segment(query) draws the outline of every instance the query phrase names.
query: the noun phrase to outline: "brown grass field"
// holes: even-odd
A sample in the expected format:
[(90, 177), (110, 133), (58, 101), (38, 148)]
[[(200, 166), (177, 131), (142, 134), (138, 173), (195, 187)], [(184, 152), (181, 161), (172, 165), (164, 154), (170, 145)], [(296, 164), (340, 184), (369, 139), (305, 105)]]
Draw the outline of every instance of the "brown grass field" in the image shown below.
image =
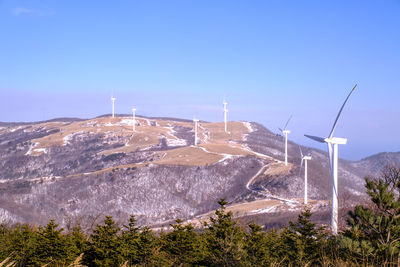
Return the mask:
[[(59, 132), (40, 138), (32, 140), (36, 143), (32, 150), (30, 155), (34, 156), (44, 153), (44, 149), (54, 146), (59, 146), (66, 145), (69, 137), (82, 135), (84, 136), (98, 134), (103, 134), (111, 140), (117, 139), (125, 141), (125, 146), (114, 149), (101, 151), (101, 154), (109, 155), (115, 153), (127, 153), (139, 150), (144, 150), (156, 146), (161, 138), (165, 137), (170, 140), (178, 140), (171, 127), (177, 126), (193, 128), (193, 123), (177, 121), (136, 118), (136, 131), (132, 133), (132, 119), (129, 117), (118, 117), (114, 118), (98, 118), (82, 121), (70, 123), (54, 122), (35, 124), (33, 129), (44, 128), (48, 130), (59, 130)], [(224, 126), (223, 122), (211, 123), (206, 123), (202, 122), (198, 128), (200, 141), (199, 148), (195, 147), (185, 146), (175, 149), (165, 151), (164, 157), (154, 163), (158, 164), (179, 165), (201, 166), (215, 163), (223, 159), (224, 155), (248, 155), (252, 153), (244, 148), (239, 142), (243, 140), (243, 136), (249, 132), (248, 128), (241, 122), (228, 122), (228, 133), (224, 133)], [(150, 126), (152, 122), (157, 126)], [(204, 142), (206, 136), (210, 137)]]

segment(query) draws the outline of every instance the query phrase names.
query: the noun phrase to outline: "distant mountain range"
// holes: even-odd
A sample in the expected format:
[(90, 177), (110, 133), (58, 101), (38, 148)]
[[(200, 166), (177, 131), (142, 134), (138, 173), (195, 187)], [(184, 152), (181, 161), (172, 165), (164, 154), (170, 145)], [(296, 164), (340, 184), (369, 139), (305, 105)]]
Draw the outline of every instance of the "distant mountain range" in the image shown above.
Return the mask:
[[(138, 117), (136, 121), (136, 132), (132, 132), (132, 117), (123, 115), (112, 118), (105, 115), (92, 119), (63, 118), (33, 123), (0, 123), (0, 221), (13, 222), (45, 223), (52, 217), (65, 226), (78, 222), (87, 227), (108, 215), (113, 215), (118, 220), (124, 221), (131, 214), (135, 214), (141, 224), (161, 227), (179, 217), (194, 223), (202, 222), (217, 205), (217, 200), (224, 197), (231, 203), (229, 208), (240, 220), (255, 220), (267, 226), (275, 226), (294, 216), (305, 207), (301, 202), (303, 194), (303, 178), (299, 176), (300, 155), (297, 143), (289, 142), (289, 166), (284, 166), (283, 139), (259, 124), (250, 122), (228, 122), (228, 133), (224, 132), (223, 123), (199, 122), (199, 145), (194, 146), (193, 122), (187, 120), (168, 118), (154, 118)], [(394, 153), (382, 153), (354, 162), (339, 160), (339, 191), (342, 204), (357, 203), (364, 195), (364, 176), (369, 175), (377, 176), (385, 165), (400, 166), (400, 152)], [(319, 216), (322, 223), (327, 222), (331, 189), (327, 152), (311, 148), (302, 148), (311, 152), (313, 158), (309, 163), (309, 195), (312, 200), (308, 207)]]

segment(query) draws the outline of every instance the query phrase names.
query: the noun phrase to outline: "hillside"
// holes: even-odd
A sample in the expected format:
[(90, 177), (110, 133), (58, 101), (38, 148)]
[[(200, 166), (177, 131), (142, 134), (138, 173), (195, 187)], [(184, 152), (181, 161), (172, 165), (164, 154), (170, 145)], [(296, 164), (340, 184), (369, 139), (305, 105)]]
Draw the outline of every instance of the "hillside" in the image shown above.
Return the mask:
[[(78, 222), (89, 225), (105, 215), (111, 215), (124, 222), (130, 214), (135, 214), (140, 224), (162, 225), (180, 217), (198, 223), (211, 211), (217, 207), (217, 200), (224, 197), (232, 204), (230, 208), (236, 217), (245, 218), (249, 216), (267, 224), (276, 224), (269, 215), (273, 214), (278, 222), (283, 214), (294, 216), (304, 207), (301, 203), (303, 192), (303, 179), (298, 176), (300, 159), (297, 144), (289, 142), (289, 166), (283, 166), (283, 138), (271, 132), (259, 124), (246, 122), (228, 122), (228, 134), (223, 131), (223, 123), (199, 122), (199, 144), (194, 146), (193, 122), (169, 118), (151, 118), (139, 117), (136, 121), (136, 132), (132, 133), (132, 118), (125, 116), (113, 118), (103, 116), (85, 120), (67, 118), (35, 123), (0, 123), (0, 221), (17, 222), (46, 223), (50, 217), (65, 225)], [(359, 197), (364, 193), (363, 176), (374, 173), (387, 163), (399, 164), (398, 155), (383, 154), (357, 162), (340, 161), (340, 194)], [(311, 148), (313, 159), (309, 164), (309, 195), (313, 200), (310, 205), (314, 212), (328, 212), (330, 194), (330, 180), (327, 153)]]

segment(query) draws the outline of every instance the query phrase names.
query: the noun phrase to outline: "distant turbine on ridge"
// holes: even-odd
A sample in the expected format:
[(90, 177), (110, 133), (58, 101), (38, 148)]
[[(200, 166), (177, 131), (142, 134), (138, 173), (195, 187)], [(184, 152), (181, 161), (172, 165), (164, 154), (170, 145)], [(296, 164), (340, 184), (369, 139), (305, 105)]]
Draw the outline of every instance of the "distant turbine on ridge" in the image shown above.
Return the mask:
[(301, 174), (303, 162), (304, 162), (304, 199), (304, 204), (308, 204), (308, 199), (307, 188), (308, 178), (307, 161), (312, 159), (311, 154), (311, 153), (306, 154), (308, 155), (303, 155), (300, 145), (299, 148), (301, 156), (301, 162), (300, 166), (299, 175), (301, 178)]
[(334, 131), (336, 127), (339, 118), (346, 103), (353, 92), (357, 86), (357, 83), (352, 89), (345, 100), (334, 122), (331, 132), (327, 138), (318, 137), (309, 135), (304, 135), (307, 137), (321, 143), (327, 143), (328, 147), (329, 158), (331, 170), (332, 184), (332, 206), (331, 225), (332, 233), (336, 235), (338, 232), (338, 144), (344, 145), (348, 142), (346, 138), (339, 138), (333, 137)]
[(197, 127), (198, 129), (198, 124), (199, 120), (195, 118), (193, 120), (194, 124), (195, 136), (194, 145), (196, 146), (198, 143), (198, 132)]
[(132, 131), (135, 132), (136, 120), (135, 114), (136, 112), (136, 108), (132, 108), (133, 118), (132, 127)]
[(288, 159), (287, 142), (287, 137), (290, 132), (290, 131), (286, 129), (287, 126), (292, 117), (293, 116), (290, 116), (283, 129), (279, 128), (278, 129), (283, 133), (285, 140), (285, 165), (286, 167), (288, 163)]
[(227, 103), (224, 98), (223, 102), (223, 106), (224, 118), (224, 129), (226, 133), (227, 131), (227, 112), (228, 112), (227, 107)]
[(114, 115), (115, 102), (116, 98), (112, 96), (111, 98), (112, 104), (112, 118), (116, 117)]

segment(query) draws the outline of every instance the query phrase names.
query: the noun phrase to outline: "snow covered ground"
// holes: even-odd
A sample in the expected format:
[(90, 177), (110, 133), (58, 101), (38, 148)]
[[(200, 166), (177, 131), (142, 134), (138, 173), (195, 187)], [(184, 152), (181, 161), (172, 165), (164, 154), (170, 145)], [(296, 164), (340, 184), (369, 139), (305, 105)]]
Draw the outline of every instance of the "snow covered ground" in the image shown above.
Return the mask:
[(163, 128), (166, 128), (168, 130), (168, 134), (174, 138), (169, 138), (165, 136), (166, 141), (168, 146), (185, 146), (187, 145), (187, 141), (184, 139), (179, 138), (175, 135), (176, 131), (174, 130), (172, 126), (167, 126)]
[(35, 147), (39, 145), (39, 143), (37, 142), (35, 143), (33, 143), (29, 148), (29, 150), (24, 154), (26, 155), (30, 155)]

